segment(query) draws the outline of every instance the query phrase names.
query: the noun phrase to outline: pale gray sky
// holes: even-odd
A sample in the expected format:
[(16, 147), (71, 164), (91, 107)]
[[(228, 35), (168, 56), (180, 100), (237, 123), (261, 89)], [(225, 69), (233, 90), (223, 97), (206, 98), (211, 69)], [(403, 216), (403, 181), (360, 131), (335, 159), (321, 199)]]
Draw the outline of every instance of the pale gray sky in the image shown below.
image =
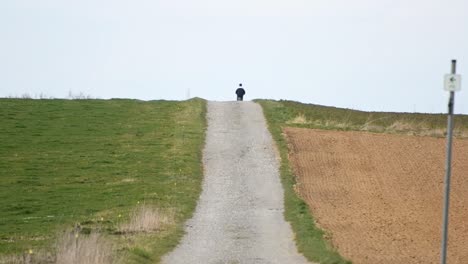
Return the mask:
[[(0, 97), (42, 93), (54, 97), (66, 97), (70, 91), (76, 94), (82, 92), (98, 98), (186, 99), (188, 88), (191, 95), (211, 100), (233, 100), (238, 83), (243, 82), (247, 92), (246, 99), (260, 98), (287, 99), (310, 103), (375, 111), (446, 112), (447, 92), (443, 92), (443, 75), (449, 72), (451, 59), (458, 59), (458, 72), (468, 81), (468, 0), (238, 0), (234, 1), (212, 0), (78, 0), (2, 0), (0, 4)], [(456, 99), (456, 112), (468, 114), (468, 84), (463, 86)]]

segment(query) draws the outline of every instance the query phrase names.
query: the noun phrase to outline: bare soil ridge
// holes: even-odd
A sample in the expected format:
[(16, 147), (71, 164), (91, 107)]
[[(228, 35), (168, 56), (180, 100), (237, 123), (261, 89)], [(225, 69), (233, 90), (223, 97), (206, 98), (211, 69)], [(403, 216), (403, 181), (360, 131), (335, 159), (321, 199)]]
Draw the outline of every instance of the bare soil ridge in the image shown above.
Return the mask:
[(202, 193), (193, 217), (186, 225), (186, 234), (179, 246), (163, 259), (163, 263), (307, 263), (304, 257), (298, 253), (294, 243), (293, 232), (283, 216), (283, 193), (278, 170), (279, 164), (271, 136), (266, 127), (266, 123), (260, 106), (252, 102), (208, 102), (208, 126), (204, 158), (205, 175)]
[[(438, 263), (440, 246), (445, 149), (445, 139), (402, 135), (390, 135), (361, 132), (348, 132), (328, 131), (298, 128), (284, 128), (290, 147), (290, 158), (298, 179), (297, 190), (310, 207), (319, 225), (330, 233), (330, 239), (341, 255), (356, 263)], [(465, 192), (468, 188), (468, 140), (456, 139), (454, 143), (448, 255), (448, 263), (468, 263), (468, 226), (465, 221), (468, 217), (468, 197)]]

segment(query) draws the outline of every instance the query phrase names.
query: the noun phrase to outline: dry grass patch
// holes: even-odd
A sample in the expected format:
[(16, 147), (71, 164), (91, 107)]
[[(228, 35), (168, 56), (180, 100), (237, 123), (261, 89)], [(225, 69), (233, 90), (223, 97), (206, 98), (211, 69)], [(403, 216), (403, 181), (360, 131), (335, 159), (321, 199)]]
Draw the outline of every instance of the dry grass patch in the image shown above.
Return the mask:
[(132, 183), (136, 181), (136, 179), (134, 178), (125, 178), (120, 181), (123, 183)]
[(344, 129), (348, 129), (353, 125), (348, 122), (341, 122), (330, 120), (315, 120), (315, 121), (311, 123), (316, 127), (323, 128), (327, 128)]
[[(392, 133), (401, 133), (411, 135), (425, 136), (438, 137), (446, 137), (447, 128), (431, 128), (430, 125), (424, 122), (413, 122), (395, 121), (392, 125), (388, 126), (385, 131)], [(462, 138), (468, 138), (468, 131), (465, 129), (460, 127), (456, 127), (453, 132), (455, 137)]]
[(363, 131), (376, 132), (383, 132), (385, 130), (383, 126), (378, 125), (374, 125), (367, 123), (363, 125), (359, 130)]
[[(445, 129), (438, 128), (436, 129), (429, 129), (420, 131), (416, 133), (409, 133), (407, 134), (423, 136), (438, 137), (445, 137), (446, 135), (447, 130)], [(460, 134), (456, 135), (458, 134), (454, 131), (454, 135), (461, 138), (467, 136), (464, 136)]]
[(29, 250), (21, 255), (17, 255), (7, 256), (0, 258), (0, 264), (36, 264), (40, 263), (45, 264), (100, 264), (117, 263), (116, 259), (113, 256), (113, 248), (110, 242), (98, 233), (93, 233), (89, 235), (82, 235), (77, 232), (70, 232), (70, 231), (62, 234), (58, 239), (56, 245), (55, 253), (43, 251), (36, 252), (32, 250)]
[(59, 240), (57, 247), (56, 264), (89, 264), (100, 263), (104, 264), (117, 262), (113, 258), (113, 248), (110, 242), (98, 233), (92, 233), (89, 235), (80, 235), (79, 233), (71, 232), (66, 232)]
[(50, 254), (42, 252), (36, 252), (31, 251), (27, 252), (25, 252), (21, 255), (19, 255), (5, 256), (0, 258), (0, 264), (27, 264), (48, 263), (55, 263), (55, 257)]
[(308, 123), (307, 119), (304, 114), (300, 114), (298, 115), (294, 118), (293, 119), (286, 122), (288, 124), (308, 124), (309, 122)]
[(387, 130), (400, 132), (403, 131), (409, 131), (424, 130), (428, 130), (429, 128), (423, 123), (418, 124), (400, 121), (395, 121), (388, 128), (387, 126)]
[[(454, 130), (454, 134), (456, 137), (463, 138), (468, 138), (468, 130), (461, 128), (455, 128)], [(445, 131), (444, 132), (445, 134)]]
[(147, 205), (142, 205), (133, 211), (130, 217), (130, 222), (126, 223), (120, 225), (119, 230), (122, 233), (134, 233), (143, 232), (148, 233), (163, 230), (167, 225), (174, 224), (175, 220), (175, 214), (174, 210), (164, 210)]

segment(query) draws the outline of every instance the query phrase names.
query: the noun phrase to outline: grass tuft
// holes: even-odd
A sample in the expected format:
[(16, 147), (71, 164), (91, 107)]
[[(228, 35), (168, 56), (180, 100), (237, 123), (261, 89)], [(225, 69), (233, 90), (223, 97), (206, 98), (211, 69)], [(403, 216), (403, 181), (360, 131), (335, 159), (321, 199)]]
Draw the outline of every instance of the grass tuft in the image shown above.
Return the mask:
[(160, 209), (147, 205), (142, 205), (134, 210), (131, 215), (130, 220), (128, 223), (121, 224), (119, 228), (119, 233), (136, 233), (140, 232), (149, 233), (162, 230), (164, 228), (168, 225), (174, 224), (175, 220), (175, 215), (174, 210), (168, 210), (164, 212)]
[(74, 232), (65, 232), (59, 240), (57, 247), (56, 264), (91, 264), (98, 263), (102, 264), (113, 263), (117, 263), (113, 256), (113, 249), (111, 243), (99, 233), (92, 233), (89, 235), (84, 235)]
[(306, 124), (310, 123), (307, 119), (304, 114), (301, 113), (299, 114), (292, 119), (285, 122), (288, 124)]
[(33, 264), (42, 263), (40, 264), (56, 263), (55, 261), (55, 257), (51, 253), (42, 251), (38, 252), (27, 250), (29, 251), (27, 251), (20, 255), (16, 255), (2, 256), (0, 258), (0, 264)]
[(93, 264), (98, 263), (102, 264), (113, 263), (118, 263), (117, 259), (113, 255), (113, 247), (109, 239), (107, 239), (98, 233), (92, 233), (89, 235), (84, 235), (76, 229), (72, 231), (63, 232), (57, 240), (54, 253), (41, 250), (37, 252), (31, 249), (26, 251), (20, 255), (13, 255), (0, 257), (0, 264), (35, 264), (39, 263), (48, 264)]

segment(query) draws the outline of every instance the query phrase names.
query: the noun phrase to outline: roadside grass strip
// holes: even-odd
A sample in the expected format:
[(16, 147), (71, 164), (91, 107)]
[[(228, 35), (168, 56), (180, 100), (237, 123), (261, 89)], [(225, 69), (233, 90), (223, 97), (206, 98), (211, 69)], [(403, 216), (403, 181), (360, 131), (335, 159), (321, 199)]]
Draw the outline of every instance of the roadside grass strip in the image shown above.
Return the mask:
[(284, 106), (279, 102), (267, 100), (255, 100), (262, 106), (268, 125), (270, 131), (278, 147), (281, 160), (280, 170), (282, 183), (284, 187), (285, 202), (285, 218), (290, 223), (295, 234), (296, 244), (300, 253), (302, 253), (309, 261), (318, 262), (324, 264), (347, 264), (351, 263), (340, 256), (330, 243), (326, 239), (326, 235), (324, 231), (317, 227), (307, 205), (297, 194), (295, 190), (296, 181), (288, 159), (288, 148), (286, 140), (282, 134), (282, 128), (287, 125), (287, 121), (296, 116), (289, 114), (289, 109)]
[(103, 100), (54, 100), (0, 99), (0, 262), (15, 259), (31, 259), (56, 261), (60, 258), (69, 259), (67, 244), (75, 245), (75, 252), (83, 242), (82, 249), (91, 247), (86, 242), (97, 244), (106, 249), (112, 248), (112, 256), (95, 254), (99, 261), (147, 263), (158, 262), (161, 256), (175, 247), (183, 234), (183, 224), (193, 213), (201, 188), (202, 174), (202, 148), (204, 144), (206, 101), (199, 99), (177, 102), (173, 101)]

